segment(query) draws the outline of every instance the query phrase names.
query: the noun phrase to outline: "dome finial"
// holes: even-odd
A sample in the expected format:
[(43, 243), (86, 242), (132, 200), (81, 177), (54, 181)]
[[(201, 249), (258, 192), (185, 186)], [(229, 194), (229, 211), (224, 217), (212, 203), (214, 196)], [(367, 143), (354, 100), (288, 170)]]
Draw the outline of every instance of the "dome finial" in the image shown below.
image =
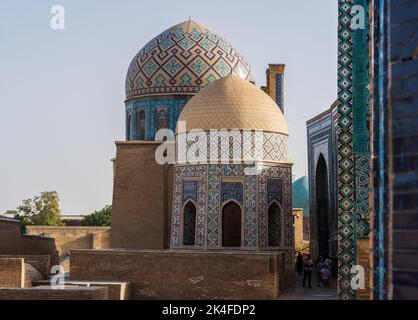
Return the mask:
[(187, 32), (190, 32), (190, 27), (192, 20), (191, 21), (191, 16), (189, 16), (189, 18), (187, 26)]

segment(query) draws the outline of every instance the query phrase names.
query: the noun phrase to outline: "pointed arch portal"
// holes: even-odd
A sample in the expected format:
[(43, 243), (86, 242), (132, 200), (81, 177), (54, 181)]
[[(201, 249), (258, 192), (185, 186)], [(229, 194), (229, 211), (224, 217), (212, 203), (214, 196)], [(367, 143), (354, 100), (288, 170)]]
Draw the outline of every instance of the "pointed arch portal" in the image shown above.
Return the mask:
[(280, 246), (281, 238), (281, 211), (279, 205), (275, 202), (274, 202), (269, 206), (268, 211), (268, 238), (269, 246), (276, 246), (274, 247)]
[(321, 154), (318, 160), (316, 170), (316, 177), (315, 181), (316, 185), (316, 213), (317, 221), (318, 243), (318, 251), (320, 255), (324, 256), (328, 256), (330, 252), (329, 243), (331, 233), (330, 230), (329, 207), (328, 180), (327, 167), (325, 159), (322, 154)]
[(196, 206), (192, 203), (194, 202), (189, 201), (185, 206), (184, 208), (183, 221), (183, 244), (191, 246), (195, 245), (195, 237), (196, 215)]
[(222, 214), (222, 245), (225, 247), (241, 247), (241, 208), (235, 202), (230, 202), (223, 207)]

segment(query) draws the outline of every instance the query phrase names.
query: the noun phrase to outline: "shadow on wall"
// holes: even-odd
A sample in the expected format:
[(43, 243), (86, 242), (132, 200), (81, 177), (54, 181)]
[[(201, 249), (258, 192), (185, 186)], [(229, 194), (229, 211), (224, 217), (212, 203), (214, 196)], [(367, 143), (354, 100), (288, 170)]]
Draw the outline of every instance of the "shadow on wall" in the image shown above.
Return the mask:
[(21, 233), (21, 230), (19, 221), (8, 219), (0, 219), (0, 255), (46, 255), (50, 256), (51, 265), (59, 264), (59, 259), (56, 245), (54, 239), (45, 237), (26, 235)]
[(69, 226), (60, 227), (44, 226), (27, 226), (26, 229), (27, 234), (33, 236), (41, 236), (54, 239), (56, 247), (59, 256), (60, 264), (64, 267), (65, 271), (68, 271), (68, 259), (72, 250), (81, 249), (105, 249), (109, 248), (110, 227), (91, 227)]

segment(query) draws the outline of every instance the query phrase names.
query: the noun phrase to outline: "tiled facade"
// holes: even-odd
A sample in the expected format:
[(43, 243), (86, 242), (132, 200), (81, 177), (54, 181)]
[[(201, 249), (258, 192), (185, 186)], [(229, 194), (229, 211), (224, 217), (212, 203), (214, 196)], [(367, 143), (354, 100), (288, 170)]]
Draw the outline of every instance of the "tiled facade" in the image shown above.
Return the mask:
[[(286, 163), (288, 160), (288, 136), (283, 134), (271, 132), (259, 132), (227, 131), (223, 130), (212, 136), (208, 133), (197, 132), (197, 133), (178, 134), (178, 141), (182, 142), (179, 148), (185, 157), (179, 158), (179, 162), (188, 162), (196, 158), (196, 150), (206, 151), (206, 155), (201, 153), (199, 157), (200, 162), (201, 160), (210, 162), (213, 158), (217, 163), (219, 158), (223, 161), (246, 159), (251, 163), (255, 161), (263, 161), (277, 163)], [(231, 138), (233, 142), (231, 145)]]
[[(217, 249), (222, 248), (221, 212), (224, 205), (232, 200), (241, 206), (243, 215), (242, 242), (241, 248), (245, 250), (270, 249), (287, 250), (287, 264), (292, 265), (293, 249), (293, 224), (291, 204), (291, 167), (287, 165), (266, 165), (262, 167), (259, 175), (245, 175), (245, 165), (224, 164), (217, 165), (177, 165), (175, 169), (175, 182), (171, 244), (171, 248), (184, 248), (182, 234), (183, 209), (189, 198), (184, 194), (185, 190), (184, 185), (189, 185), (191, 180), (197, 183), (197, 198), (196, 247), (201, 247), (207, 249)], [(280, 209), (280, 241), (278, 246), (273, 248), (268, 246), (268, 208), (273, 203), (277, 203)]]
[(373, 62), (373, 97), (372, 101), (373, 121), (373, 161), (372, 165), (373, 179), (373, 253), (373, 299), (418, 299), (418, 229), (417, 200), (418, 190), (417, 131), (418, 79), (416, 71), (418, 67), (417, 51), (418, 41), (416, 30), (418, 22), (418, 5), (417, 1), (395, 0), (372, 0), (374, 17), (372, 26), (374, 33), (372, 50)]
[[(288, 162), (287, 125), (283, 115), (274, 100), (252, 84), (231, 74), (202, 90), (185, 106), (179, 120), (187, 124), (183, 129), (178, 124), (177, 133), (177, 144), (178, 150), (174, 176), (173, 206), (171, 240), (171, 249), (236, 250), (274, 250), (283, 252), (287, 271), (293, 269), (294, 243), (291, 191), (292, 186), (291, 163)], [(190, 235), (184, 232), (190, 229), (187, 217), (191, 198), (195, 193), (194, 210), (196, 217), (194, 237), (196, 241), (188, 241)]]
[(161, 96), (159, 97), (150, 97), (134, 99), (126, 102), (126, 140), (129, 141), (137, 140), (146, 141), (154, 141), (156, 137), (156, 133), (161, 129), (170, 129), (174, 132), (178, 118), (183, 108), (192, 96)]
[(337, 109), (337, 101), (325, 112), (312, 119), (307, 122), (308, 160), (309, 195), (310, 239), (310, 251), (315, 260), (321, 253), (319, 247), (319, 233), (318, 222), (319, 224), (316, 183), (317, 185), (317, 171), (320, 157), (322, 156), (325, 162), (327, 184), (326, 186), (328, 198), (328, 223), (329, 231), (328, 247), (329, 245), (328, 255), (332, 256), (337, 255), (337, 239), (338, 235), (337, 214), (337, 192), (336, 143)]

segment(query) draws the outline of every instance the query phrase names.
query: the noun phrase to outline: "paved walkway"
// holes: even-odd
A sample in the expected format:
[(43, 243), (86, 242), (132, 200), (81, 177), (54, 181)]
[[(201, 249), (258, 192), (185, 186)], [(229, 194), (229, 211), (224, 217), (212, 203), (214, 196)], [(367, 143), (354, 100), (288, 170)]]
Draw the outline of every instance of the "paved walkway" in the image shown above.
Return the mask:
[(317, 283), (316, 275), (313, 275), (312, 280), (312, 288), (307, 287), (302, 287), (302, 277), (298, 277), (296, 283), (295, 288), (290, 289), (286, 289), (283, 293), (279, 298), (279, 300), (338, 300), (336, 285), (336, 279), (332, 278), (331, 281), (330, 287), (328, 288), (321, 287), (318, 288)]

